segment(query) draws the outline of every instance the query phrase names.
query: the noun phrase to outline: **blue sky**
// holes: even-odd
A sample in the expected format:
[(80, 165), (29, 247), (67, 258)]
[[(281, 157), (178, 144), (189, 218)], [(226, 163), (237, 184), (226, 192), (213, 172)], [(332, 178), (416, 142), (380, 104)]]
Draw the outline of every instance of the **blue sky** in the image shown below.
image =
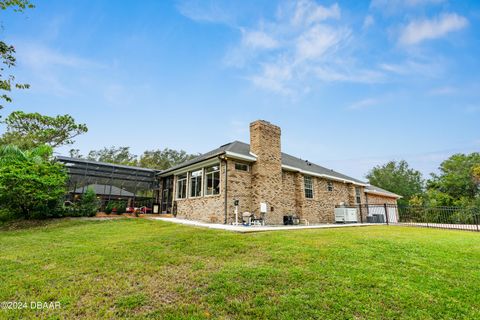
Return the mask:
[(75, 145), (58, 149), (65, 155), (71, 147), (85, 152), (107, 146), (130, 146), (133, 152), (139, 154), (144, 150), (170, 147), (194, 153), (207, 151), (232, 140), (248, 141), (248, 124), (255, 119), (264, 119), (281, 126), (283, 151), (359, 178), (375, 165), (391, 160), (405, 159), (426, 175), (436, 169), (441, 161), (456, 152), (471, 152), (480, 150), (480, 36), (480, 1), (419, 0), (325, 1), (186, 1), (34, 1), (36, 8), (23, 14), (1, 11), (3, 28), (1, 37), (16, 46), (18, 63), (15, 73), (19, 81), (31, 83), (31, 89), (13, 93), (14, 102), (1, 111), (3, 116), (16, 109), (53, 115), (68, 113), (89, 126), (89, 133), (76, 139)]

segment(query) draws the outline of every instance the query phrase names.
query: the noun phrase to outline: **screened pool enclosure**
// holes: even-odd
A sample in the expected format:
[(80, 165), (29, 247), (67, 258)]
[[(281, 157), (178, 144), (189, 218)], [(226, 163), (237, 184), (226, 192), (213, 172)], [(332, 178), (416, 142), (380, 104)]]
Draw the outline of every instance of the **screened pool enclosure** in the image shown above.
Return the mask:
[(145, 211), (149, 213), (154, 210), (158, 188), (158, 182), (155, 176), (160, 171), (151, 169), (114, 164), (70, 157), (59, 156), (55, 159), (64, 164), (67, 169), (69, 178), (67, 188), (68, 192), (66, 201), (73, 203), (77, 202), (85, 192), (89, 188), (94, 190), (101, 205), (100, 210), (105, 209), (109, 203), (120, 203), (125, 207), (146, 207)]

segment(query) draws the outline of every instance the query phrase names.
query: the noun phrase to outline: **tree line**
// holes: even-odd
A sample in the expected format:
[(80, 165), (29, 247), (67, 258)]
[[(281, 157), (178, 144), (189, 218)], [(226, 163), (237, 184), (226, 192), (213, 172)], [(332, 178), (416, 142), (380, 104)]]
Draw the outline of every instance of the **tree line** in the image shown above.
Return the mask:
[(153, 150), (146, 150), (139, 156), (136, 155), (130, 152), (130, 147), (124, 146), (117, 147), (113, 146), (111, 147), (104, 147), (103, 149), (90, 151), (87, 155), (82, 155), (78, 149), (71, 149), (69, 153), (71, 157), (98, 161), (125, 165), (136, 166), (160, 170), (164, 170), (184, 162), (192, 159), (198, 155), (190, 154), (183, 150), (176, 150), (168, 148)]
[(383, 165), (374, 167), (366, 176), (371, 184), (385, 189), (403, 196), (399, 201), (399, 205), (425, 206), (436, 207), (440, 206), (473, 207), (480, 208), (480, 153), (475, 152), (468, 154), (455, 154), (442, 162), (439, 167), (439, 174), (432, 173), (429, 178), (425, 179), (419, 171), (410, 167), (406, 161), (391, 161)]

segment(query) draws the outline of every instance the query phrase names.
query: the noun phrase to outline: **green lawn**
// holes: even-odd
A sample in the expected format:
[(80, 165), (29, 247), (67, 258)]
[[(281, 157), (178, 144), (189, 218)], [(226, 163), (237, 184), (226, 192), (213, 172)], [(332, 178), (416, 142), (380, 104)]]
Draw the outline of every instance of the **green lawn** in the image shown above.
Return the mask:
[(60, 301), (62, 308), (55, 310), (0, 310), (0, 318), (84, 318), (247, 319), (399, 319), (403, 318), (430, 319), (480, 319), (480, 233), (390, 226), (254, 233), (240, 234), (182, 226), (164, 222), (139, 219), (122, 219), (113, 221), (66, 220), (50, 222), (42, 226), (13, 231), (0, 231), (0, 301)]

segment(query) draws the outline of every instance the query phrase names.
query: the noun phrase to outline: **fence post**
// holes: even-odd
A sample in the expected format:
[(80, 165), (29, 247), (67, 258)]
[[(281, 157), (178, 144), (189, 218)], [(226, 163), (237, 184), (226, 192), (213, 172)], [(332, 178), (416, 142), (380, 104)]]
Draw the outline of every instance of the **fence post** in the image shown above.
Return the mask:
[(429, 226), (429, 221), (428, 216), (429, 208), (425, 207), (424, 210), (425, 208), (424, 213), (424, 220), (425, 218), (427, 229)]
[(362, 207), (362, 205), (360, 204), (358, 204), (360, 217), (361, 223), (363, 223)]
[(389, 225), (389, 221), (388, 212), (387, 204), (385, 203), (384, 202), (384, 207), (386, 220), (386, 224)]
[(476, 225), (476, 230), (478, 233), (479, 229), (479, 213), (476, 209), (472, 209), (474, 217), (474, 218)]

